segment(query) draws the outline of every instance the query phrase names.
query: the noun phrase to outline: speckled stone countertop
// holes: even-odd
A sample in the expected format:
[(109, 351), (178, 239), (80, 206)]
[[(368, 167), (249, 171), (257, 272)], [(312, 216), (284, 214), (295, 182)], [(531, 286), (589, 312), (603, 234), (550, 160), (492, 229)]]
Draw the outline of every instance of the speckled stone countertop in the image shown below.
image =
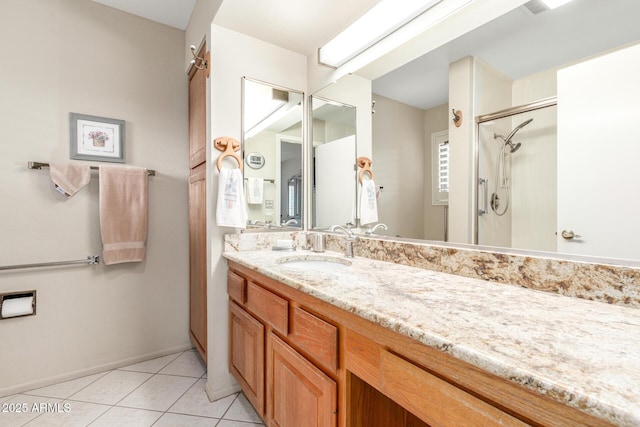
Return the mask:
[[(292, 264), (281, 263), (284, 259), (318, 256), (307, 251), (281, 252), (266, 250), (224, 252), (226, 258), (297, 289), (492, 373), (620, 426), (640, 426), (640, 310), (554, 294), (359, 257), (349, 259), (352, 265), (308, 270)], [(342, 253), (326, 252), (320, 256), (345, 260)]]

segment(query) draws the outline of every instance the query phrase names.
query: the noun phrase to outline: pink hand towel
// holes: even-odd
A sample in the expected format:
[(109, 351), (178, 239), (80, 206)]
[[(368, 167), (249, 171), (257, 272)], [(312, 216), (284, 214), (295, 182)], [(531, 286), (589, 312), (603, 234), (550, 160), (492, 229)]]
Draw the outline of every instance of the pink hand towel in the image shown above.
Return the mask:
[(90, 179), (90, 168), (88, 165), (76, 164), (66, 164), (52, 163), (49, 165), (50, 171), (50, 177), (54, 184), (57, 191), (64, 195), (71, 197), (78, 191), (89, 183)]
[(103, 245), (103, 258), (105, 265), (130, 262), (139, 262), (145, 259), (148, 216), (147, 171), (143, 168), (124, 166), (99, 166), (100, 217), (101, 233)]

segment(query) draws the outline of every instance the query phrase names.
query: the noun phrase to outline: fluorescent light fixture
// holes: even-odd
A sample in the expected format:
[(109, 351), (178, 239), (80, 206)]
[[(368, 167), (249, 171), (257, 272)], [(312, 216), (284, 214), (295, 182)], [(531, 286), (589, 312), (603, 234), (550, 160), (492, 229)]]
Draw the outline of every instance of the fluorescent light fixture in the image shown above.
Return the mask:
[(338, 67), (379, 41), (421, 14), (444, 0), (382, 0), (324, 46), (319, 49), (318, 57), (319, 63), (334, 67)]
[(554, 9), (568, 3), (573, 0), (542, 0), (543, 3), (550, 9)]

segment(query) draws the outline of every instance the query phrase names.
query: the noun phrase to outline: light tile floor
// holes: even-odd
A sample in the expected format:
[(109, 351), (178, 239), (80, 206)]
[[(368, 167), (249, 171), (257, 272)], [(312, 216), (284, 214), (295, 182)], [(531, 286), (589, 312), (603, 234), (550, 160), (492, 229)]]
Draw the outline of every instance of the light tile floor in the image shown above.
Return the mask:
[(156, 427), (259, 427), (264, 425), (243, 394), (237, 393), (210, 403), (205, 392), (206, 371), (194, 349), (117, 369), (68, 381), (10, 396), (0, 397), (0, 427), (36, 426), (91, 427), (117, 426)]

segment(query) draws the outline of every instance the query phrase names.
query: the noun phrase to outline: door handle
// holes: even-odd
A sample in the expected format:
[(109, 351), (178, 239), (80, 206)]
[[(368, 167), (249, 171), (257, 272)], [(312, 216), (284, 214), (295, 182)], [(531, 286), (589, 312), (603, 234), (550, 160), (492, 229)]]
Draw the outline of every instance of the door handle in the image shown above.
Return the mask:
[(576, 234), (571, 230), (564, 230), (561, 232), (561, 236), (566, 240), (578, 239), (582, 236)]
[(484, 215), (488, 213), (488, 180), (483, 178), (479, 178), (478, 181), (478, 186), (482, 186), (483, 192), (483, 201), (484, 205), (483, 208), (478, 210), (478, 214), (480, 215)]

